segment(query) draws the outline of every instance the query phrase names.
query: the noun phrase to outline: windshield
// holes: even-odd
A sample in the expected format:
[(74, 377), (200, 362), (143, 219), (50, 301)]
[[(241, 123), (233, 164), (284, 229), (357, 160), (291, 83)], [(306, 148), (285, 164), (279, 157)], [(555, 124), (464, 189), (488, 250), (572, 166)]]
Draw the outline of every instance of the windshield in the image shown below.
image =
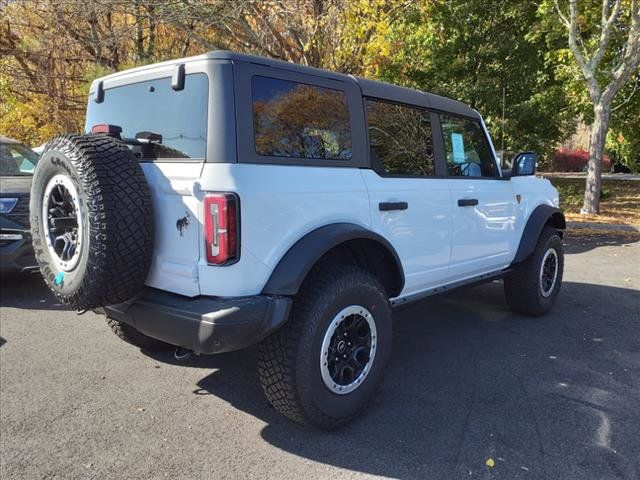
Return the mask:
[(24, 145), (17, 143), (9, 143), (5, 142), (0, 144), (0, 176), (28, 176), (32, 175), (39, 157), (39, 155)]
[(147, 159), (162, 158), (188, 158), (205, 159), (206, 143), (208, 89), (208, 79), (205, 73), (186, 74), (184, 90), (172, 90), (170, 78), (164, 78), (130, 84), (105, 90), (103, 103), (95, 103), (95, 94), (91, 94), (88, 104), (85, 129), (88, 134), (94, 125), (101, 124), (117, 125), (122, 128), (122, 137), (134, 139), (141, 132), (152, 132), (162, 135), (161, 145), (155, 144), (138, 152), (141, 158)]

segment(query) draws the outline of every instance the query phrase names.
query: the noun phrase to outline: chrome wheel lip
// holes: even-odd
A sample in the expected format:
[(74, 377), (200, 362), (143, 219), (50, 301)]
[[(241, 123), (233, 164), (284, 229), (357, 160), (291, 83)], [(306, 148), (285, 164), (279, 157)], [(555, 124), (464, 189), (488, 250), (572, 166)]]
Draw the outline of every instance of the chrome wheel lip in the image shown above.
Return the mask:
[[(323, 381), (326, 387), (333, 393), (340, 395), (351, 393), (359, 387), (364, 381), (370, 372), (374, 361), (377, 348), (377, 330), (373, 316), (367, 308), (359, 305), (351, 305), (343, 309), (337, 314), (333, 318), (324, 336), (320, 353), (320, 368)], [(357, 315), (366, 320), (370, 330), (371, 340), (371, 344), (369, 348), (369, 358), (362, 371), (354, 381), (346, 385), (337, 384), (331, 376), (328, 365), (328, 354), (331, 341), (335, 332), (346, 317)]]
[[(549, 248), (545, 253), (540, 266), (539, 277), (540, 292), (544, 298), (548, 298), (553, 292), (557, 282), (559, 266), (559, 259), (558, 254), (555, 248)], [(544, 277), (548, 276), (545, 273), (545, 267), (548, 261), (553, 261), (553, 273), (551, 282), (548, 288), (545, 288), (545, 281), (549, 279)]]
[[(45, 188), (43, 196), (42, 211), (42, 226), (47, 247), (52, 258), (57, 268), (62, 271), (67, 272), (71, 271), (77, 266), (81, 256), (83, 239), (83, 220), (80, 206), (78, 190), (74, 183), (68, 176), (61, 174), (57, 174), (50, 179)], [(74, 252), (71, 258), (67, 260), (62, 259), (55, 250), (52, 240), (52, 234), (49, 223), (50, 217), (49, 207), (53, 190), (58, 186), (62, 186), (70, 195), (74, 206), (76, 219), (78, 225)]]

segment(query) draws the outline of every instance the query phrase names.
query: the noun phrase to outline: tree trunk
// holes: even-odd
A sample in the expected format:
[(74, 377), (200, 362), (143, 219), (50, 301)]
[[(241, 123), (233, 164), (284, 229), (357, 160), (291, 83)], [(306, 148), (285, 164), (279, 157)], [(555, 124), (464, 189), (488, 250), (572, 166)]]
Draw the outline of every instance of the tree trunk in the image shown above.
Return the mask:
[(603, 105), (600, 101), (594, 108), (594, 120), (591, 126), (588, 168), (584, 201), (581, 213), (595, 215), (599, 214), (600, 209), (601, 176), (603, 155), (609, 123), (611, 115), (611, 105)]

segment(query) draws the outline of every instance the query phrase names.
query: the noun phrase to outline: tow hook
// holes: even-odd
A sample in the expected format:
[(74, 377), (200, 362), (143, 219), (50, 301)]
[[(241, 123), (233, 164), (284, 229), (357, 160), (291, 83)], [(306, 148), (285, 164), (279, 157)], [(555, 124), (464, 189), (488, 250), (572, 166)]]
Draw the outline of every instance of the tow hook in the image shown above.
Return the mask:
[(177, 347), (174, 352), (174, 356), (176, 360), (182, 361), (186, 360), (191, 357), (194, 352), (185, 348), (181, 347)]

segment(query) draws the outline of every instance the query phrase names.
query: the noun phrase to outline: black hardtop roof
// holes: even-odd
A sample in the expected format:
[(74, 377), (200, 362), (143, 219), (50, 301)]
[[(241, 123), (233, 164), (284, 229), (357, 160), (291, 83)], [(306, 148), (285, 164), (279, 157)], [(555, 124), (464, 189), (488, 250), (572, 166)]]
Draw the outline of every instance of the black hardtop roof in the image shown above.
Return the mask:
[(284, 69), (295, 72), (303, 73), (357, 84), (361, 89), (363, 96), (378, 98), (391, 101), (419, 106), (432, 109), (480, 119), (479, 113), (462, 102), (430, 93), (383, 82), (330, 71), (260, 56), (245, 54), (222, 50), (205, 53), (207, 58), (260, 64), (275, 68)]
[(151, 71), (157, 68), (205, 60), (212, 60), (251, 63), (335, 80), (350, 83), (358, 86), (365, 97), (372, 97), (395, 102), (403, 103), (480, 119), (478, 112), (461, 102), (434, 94), (392, 84), (350, 75), (265, 57), (222, 50), (215, 50), (196, 56), (178, 59), (142, 66), (108, 75), (94, 80), (91, 88), (92, 92), (96, 83), (107, 80), (141, 72)]

